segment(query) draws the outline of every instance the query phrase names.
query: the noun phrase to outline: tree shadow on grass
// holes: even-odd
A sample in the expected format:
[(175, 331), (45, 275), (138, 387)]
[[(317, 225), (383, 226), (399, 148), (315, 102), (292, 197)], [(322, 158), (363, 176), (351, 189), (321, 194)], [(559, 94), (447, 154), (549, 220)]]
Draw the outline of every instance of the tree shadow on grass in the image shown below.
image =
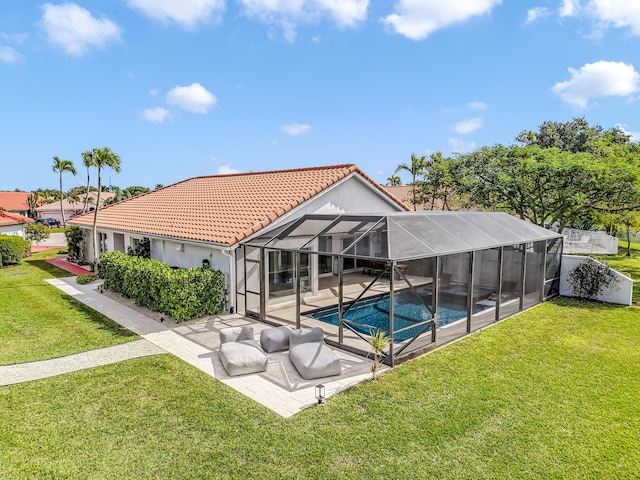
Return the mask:
[[(42, 259), (27, 258), (27, 259), (22, 260), (26, 263), (31, 266), (39, 269), (51, 276), (53, 278), (61, 278), (73, 276), (75, 275)], [(58, 255), (52, 255), (49, 259)]]
[(109, 332), (116, 336), (125, 337), (138, 338), (139, 336), (135, 333), (127, 329), (101, 313), (94, 310), (90, 307), (79, 301), (67, 294), (63, 294), (61, 297), (67, 304), (69, 309), (79, 314), (84, 317), (89, 321), (97, 326), (100, 330), (104, 330)]

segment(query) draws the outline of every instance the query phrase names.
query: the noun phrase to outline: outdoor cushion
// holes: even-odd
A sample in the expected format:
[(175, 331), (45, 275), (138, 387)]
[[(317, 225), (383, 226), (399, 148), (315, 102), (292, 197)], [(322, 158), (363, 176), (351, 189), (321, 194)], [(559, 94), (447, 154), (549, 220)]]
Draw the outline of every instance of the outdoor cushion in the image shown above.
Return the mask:
[(289, 353), (290, 360), (303, 378), (308, 380), (323, 377), (338, 375), (341, 373), (341, 365), (339, 359), (330, 347), (323, 343), (315, 342), (310, 342), (291, 347)]
[(289, 340), (290, 344), (290, 348), (300, 344), (312, 342), (324, 342), (323, 330), (319, 327), (314, 327), (310, 328), (306, 328), (296, 329), (291, 331)]
[(338, 375), (341, 373), (341, 365), (339, 359), (335, 354), (331, 348), (324, 343), (323, 333), (322, 329), (318, 327), (292, 330), (290, 338), (290, 345), (289, 356), (292, 363), (303, 378), (308, 380), (323, 377)]
[(289, 341), (291, 330), (291, 328), (287, 326), (281, 326), (279, 327), (263, 329), (260, 335), (260, 343), (263, 349), (268, 353), (286, 350), (289, 348)]
[(252, 326), (243, 326), (241, 327), (228, 327), (220, 330), (220, 341), (221, 343), (235, 342), (243, 340), (254, 340), (254, 332)]
[(253, 328), (250, 326), (242, 327), (231, 327), (220, 330), (220, 336), (221, 344), (219, 353), (222, 364), (229, 375), (233, 376), (265, 371), (267, 369), (268, 357), (262, 350), (253, 337)]

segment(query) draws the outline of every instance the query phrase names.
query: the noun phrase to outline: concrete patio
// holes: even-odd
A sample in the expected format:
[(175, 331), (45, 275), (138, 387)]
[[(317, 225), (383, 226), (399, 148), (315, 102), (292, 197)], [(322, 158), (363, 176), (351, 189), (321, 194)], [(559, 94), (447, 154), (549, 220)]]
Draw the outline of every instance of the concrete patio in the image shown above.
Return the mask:
[(229, 326), (252, 325), (258, 341), (261, 330), (270, 326), (239, 315), (224, 315), (172, 325), (160, 322), (160, 314), (157, 320), (141, 313), (97, 291), (97, 284), (78, 285), (74, 277), (47, 280), (47, 282), (134, 332), (163, 350), (174, 355), (284, 417), (289, 417), (315, 403), (315, 385), (325, 384), (327, 397), (371, 377), (372, 360), (334, 349), (342, 364), (342, 374), (338, 376), (309, 380), (302, 379), (289, 360), (287, 352), (270, 353), (268, 367), (265, 372), (234, 377), (228, 376), (219, 358), (219, 330)]

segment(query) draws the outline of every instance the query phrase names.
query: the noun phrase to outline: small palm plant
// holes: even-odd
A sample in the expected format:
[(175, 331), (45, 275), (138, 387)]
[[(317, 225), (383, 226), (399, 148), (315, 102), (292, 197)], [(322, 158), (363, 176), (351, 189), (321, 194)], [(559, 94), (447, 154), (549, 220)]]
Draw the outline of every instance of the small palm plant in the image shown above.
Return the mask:
[(377, 373), (381, 366), (381, 355), (383, 350), (387, 347), (389, 343), (389, 339), (385, 331), (378, 329), (374, 330), (370, 330), (369, 344), (371, 348), (374, 355), (374, 362), (371, 368), (372, 375), (374, 380), (377, 379)]

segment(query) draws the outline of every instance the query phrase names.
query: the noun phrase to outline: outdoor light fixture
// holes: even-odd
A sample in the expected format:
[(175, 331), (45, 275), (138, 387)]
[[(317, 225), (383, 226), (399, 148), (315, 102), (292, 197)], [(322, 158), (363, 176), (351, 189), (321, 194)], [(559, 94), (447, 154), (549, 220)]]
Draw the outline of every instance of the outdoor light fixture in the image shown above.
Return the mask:
[(180, 252), (184, 252), (184, 244), (181, 244), (175, 249)]
[(324, 405), (325, 403), (325, 386), (321, 384), (315, 386), (315, 396), (318, 402), (318, 405)]

